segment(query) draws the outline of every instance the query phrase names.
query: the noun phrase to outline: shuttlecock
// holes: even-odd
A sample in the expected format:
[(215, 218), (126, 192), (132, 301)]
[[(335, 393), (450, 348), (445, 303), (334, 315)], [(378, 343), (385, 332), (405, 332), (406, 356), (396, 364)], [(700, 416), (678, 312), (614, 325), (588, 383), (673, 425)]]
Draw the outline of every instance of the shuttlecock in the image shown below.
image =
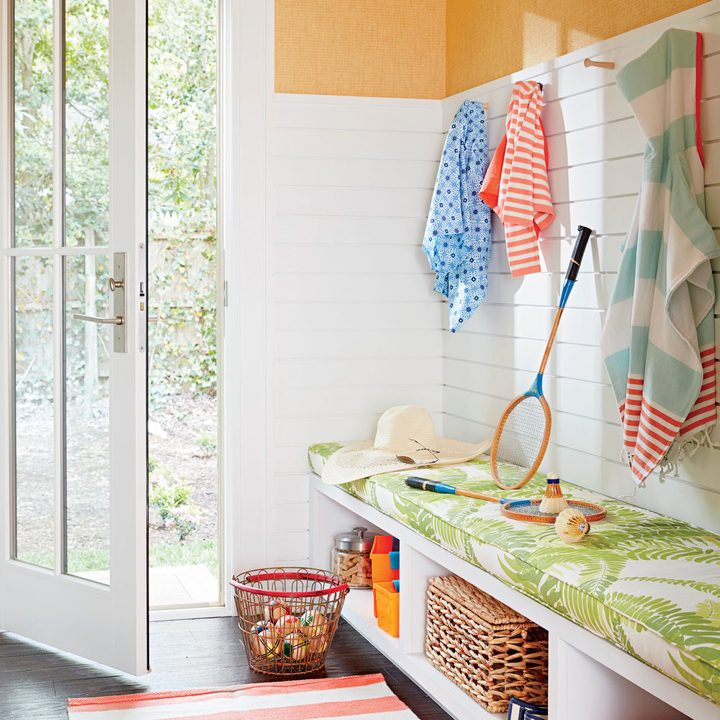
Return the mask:
[(576, 543), (582, 541), (585, 536), (590, 532), (590, 524), (587, 520), (582, 512), (573, 508), (570, 508), (560, 513), (555, 523), (555, 529), (558, 536), (566, 543)]
[(557, 473), (552, 472), (547, 474), (547, 485), (545, 495), (539, 506), (540, 511), (547, 514), (558, 514), (569, 507), (568, 504), (561, 491), (559, 477)]

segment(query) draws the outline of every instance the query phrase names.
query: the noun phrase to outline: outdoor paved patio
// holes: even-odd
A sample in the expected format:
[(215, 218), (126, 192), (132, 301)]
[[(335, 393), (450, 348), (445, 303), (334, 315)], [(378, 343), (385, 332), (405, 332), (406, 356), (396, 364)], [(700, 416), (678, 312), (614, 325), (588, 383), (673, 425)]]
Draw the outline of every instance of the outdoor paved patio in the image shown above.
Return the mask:
[[(205, 604), (217, 602), (218, 596), (218, 581), (204, 565), (188, 565), (184, 566), (150, 568), (150, 588), (149, 599), (151, 608), (190, 604)], [(105, 584), (109, 584), (109, 571), (93, 571), (77, 574), (81, 577)]]

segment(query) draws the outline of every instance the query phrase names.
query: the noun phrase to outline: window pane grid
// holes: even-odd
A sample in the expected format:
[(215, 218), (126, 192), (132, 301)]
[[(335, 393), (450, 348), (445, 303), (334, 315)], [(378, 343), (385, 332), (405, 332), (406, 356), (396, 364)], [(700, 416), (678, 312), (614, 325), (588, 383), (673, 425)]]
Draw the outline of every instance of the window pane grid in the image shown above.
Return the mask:
[[(109, 0), (16, 0), (12, 5), (14, 106), (11, 157), (12, 231), (9, 252), (12, 274), (12, 449), (12, 557), (62, 573), (72, 573), (107, 584), (109, 566), (109, 430), (108, 403), (109, 336), (106, 328), (73, 319), (73, 313), (107, 316), (109, 164), (108, 91), (109, 66)], [(98, 551), (106, 558), (100, 564), (105, 577), (91, 577), (85, 572), (88, 557), (96, 568)]]

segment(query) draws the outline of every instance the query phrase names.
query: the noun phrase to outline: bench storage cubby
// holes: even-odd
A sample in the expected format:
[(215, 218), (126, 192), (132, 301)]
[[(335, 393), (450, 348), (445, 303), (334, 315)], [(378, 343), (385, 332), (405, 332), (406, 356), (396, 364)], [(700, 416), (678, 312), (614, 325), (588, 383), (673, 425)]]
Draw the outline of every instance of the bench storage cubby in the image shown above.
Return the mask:
[(539, 706), (547, 705), (548, 639), (545, 630), (499, 601), (456, 576), (441, 576), (430, 579), (427, 595), (427, 621), (426, 654), (431, 664), (477, 701), (482, 707), (494, 713), (507, 712), (510, 698), (514, 697)]

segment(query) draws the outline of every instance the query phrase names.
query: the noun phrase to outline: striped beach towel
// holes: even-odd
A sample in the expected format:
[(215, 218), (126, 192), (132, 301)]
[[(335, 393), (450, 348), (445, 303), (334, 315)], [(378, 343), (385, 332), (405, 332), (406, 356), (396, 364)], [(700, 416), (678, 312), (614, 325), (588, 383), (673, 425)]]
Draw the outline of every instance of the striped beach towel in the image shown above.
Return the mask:
[(506, 135), (497, 150), (479, 194), (497, 213), (505, 229), (508, 258), (512, 276), (516, 277), (540, 271), (538, 239), (539, 232), (552, 222), (554, 215), (548, 183), (546, 142), (540, 116), (542, 105), (540, 84), (532, 80), (515, 83), (506, 121)]
[(232, 688), (149, 693), (145, 694), (73, 699), (68, 700), (67, 712), (70, 720), (204, 720), (318, 720), (322, 718), (343, 718), (350, 720), (417, 720), (417, 716), (389, 690), (381, 673), (363, 676), (328, 679), (315, 679), (245, 685)]
[(713, 309), (715, 296), (710, 260), (720, 255), (720, 246), (706, 218), (702, 150), (699, 123), (701, 34), (670, 29), (649, 50), (618, 73), (616, 80), (647, 138), (642, 184), (632, 224), (624, 241), (620, 266), (602, 335), (601, 349), (620, 412), (624, 445), (635, 481), (640, 485), (656, 467), (666, 468), (690, 453), (702, 443), (709, 443), (709, 431), (716, 420), (714, 358), (715, 346)]

